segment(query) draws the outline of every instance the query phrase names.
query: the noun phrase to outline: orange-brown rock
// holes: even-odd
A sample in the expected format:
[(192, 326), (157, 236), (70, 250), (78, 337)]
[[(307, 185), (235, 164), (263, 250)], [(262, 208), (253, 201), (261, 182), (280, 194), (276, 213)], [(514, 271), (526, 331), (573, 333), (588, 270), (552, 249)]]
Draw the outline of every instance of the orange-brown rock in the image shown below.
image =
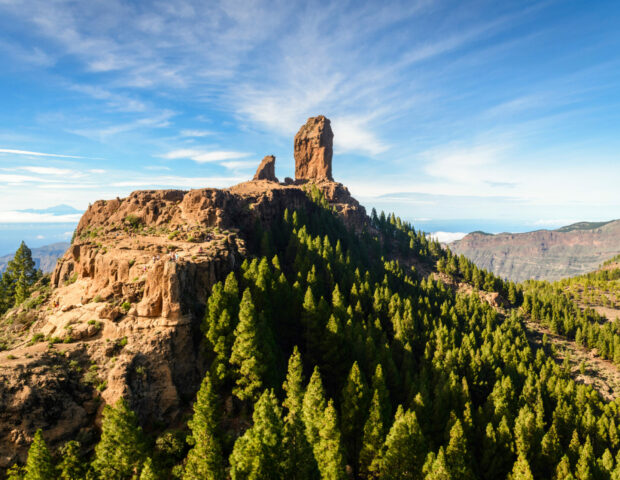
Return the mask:
[[(240, 264), (247, 255), (247, 245), (258, 221), (266, 228), (283, 215), (285, 209), (310, 211), (319, 208), (308, 196), (306, 184), (282, 185), (274, 182), (250, 181), (225, 189), (137, 191), (122, 199), (94, 202), (80, 220), (73, 243), (58, 263), (51, 279), (52, 294), (35, 312), (16, 312), (16, 318), (28, 313), (28, 320), (6, 351), (0, 352), (0, 459), (0, 467), (6, 467), (18, 458), (24, 461), (29, 443), (38, 427), (42, 429), (46, 440), (53, 449), (70, 439), (79, 438), (86, 448), (97, 439), (97, 426), (103, 406), (124, 396), (145, 426), (175, 424), (187, 413), (206, 368), (206, 361), (200, 348), (202, 334), (199, 329), (211, 287)], [(341, 184), (325, 180), (314, 183), (351, 229), (362, 230), (365, 226), (365, 211)], [(55, 346), (50, 349), (47, 341), (31, 343), (36, 334), (53, 341)]]
[(254, 181), (261, 180), (265, 180), (275, 182), (279, 182), (275, 174), (275, 156), (269, 155), (264, 157), (259, 166), (253, 178)]
[(332, 174), (333, 138), (333, 133), (331, 127), (330, 120), (322, 115), (309, 118), (305, 125), (302, 126), (296, 135), (294, 141), (295, 173), (296, 180), (309, 180), (313, 181), (328, 180), (333, 181)]

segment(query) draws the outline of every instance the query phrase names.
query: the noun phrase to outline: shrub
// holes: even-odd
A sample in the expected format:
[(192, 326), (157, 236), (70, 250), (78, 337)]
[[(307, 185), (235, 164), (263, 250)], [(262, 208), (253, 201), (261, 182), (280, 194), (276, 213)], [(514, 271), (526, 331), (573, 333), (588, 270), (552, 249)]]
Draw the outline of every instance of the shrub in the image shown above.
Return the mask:
[(36, 343), (40, 342), (44, 340), (44, 334), (42, 333), (36, 333), (32, 338), (30, 341), (30, 345), (34, 345)]
[(130, 227), (134, 229), (138, 229), (142, 224), (142, 219), (136, 215), (132, 214), (130, 214), (125, 217), (125, 223), (129, 225)]
[(127, 346), (128, 340), (126, 336), (117, 341), (117, 345), (121, 347)]
[(121, 309), (126, 313), (130, 310), (131, 306), (131, 303), (127, 301), (124, 301), (120, 306)]

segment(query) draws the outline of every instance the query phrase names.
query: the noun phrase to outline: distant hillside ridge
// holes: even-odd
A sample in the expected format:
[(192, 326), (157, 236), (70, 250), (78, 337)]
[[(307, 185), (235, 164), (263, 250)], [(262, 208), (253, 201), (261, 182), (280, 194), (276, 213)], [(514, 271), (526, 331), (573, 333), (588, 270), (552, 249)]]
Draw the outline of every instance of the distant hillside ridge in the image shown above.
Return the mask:
[(583, 222), (579, 222), (559, 228), (555, 230), (561, 232), (566, 232), (578, 230), (592, 230), (601, 227), (610, 223), (614, 222), (614, 219), (609, 221), (599, 222), (589, 222), (585, 221)]
[(463, 254), (477, 265), (492, 272), (501, 277), (516, 281), (523, 281), (528, 279), (547, 280), (552, 281), (567, 277), (584, 274), (597, 269), (602, 263), (620, 253), (620, 219), (606, 222), (580, 222), (553, 230), (540, 230), (523, 233), (504, 233), (492, 235), (480, 232), (470, 233), (462, 239), (449, 244), (449, 248), (456, 254)]
[[(67, 242), (58, 242), (55, 243), (36, 248), (31, 249), (36, 268), (41, 269), (43, 273), (51, 273), (54, 269), (58, 260), (65, 252), (71, 244)], [(13, 253), (0, 257), (0, 273), (3, 273), (7, 267), (8, 262), (13, 258), (14, 254)]]

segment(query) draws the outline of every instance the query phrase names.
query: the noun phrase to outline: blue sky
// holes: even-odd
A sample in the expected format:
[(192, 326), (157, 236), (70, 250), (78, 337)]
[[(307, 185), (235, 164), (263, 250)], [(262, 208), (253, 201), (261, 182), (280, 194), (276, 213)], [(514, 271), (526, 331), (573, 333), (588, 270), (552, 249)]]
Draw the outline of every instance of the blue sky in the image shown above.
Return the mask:
[[(98, 1), (0, 0), (0, 224), (75, 222), (76, 215), (23, 214), (15, 211), (67, 204), (81, 210), (96, 199), (123, 196), (135, 189), (225, 187), (250, 178), (263, 155), (276, 154), (278, 177), (293, 176), (293, 135), (308, 116), (324, 114), (331, 118), (335, 136), (334, 176), (368, 207), (375, 206), (436, 230), (524, 230), (562, 225), (580, 220), (607, 220), (620, 217), (620, 39), (618, 2), (554, 1), (284, 2)], [(67, 234), (65, 227), (54, 238), (40, 235), (39, 244)]]

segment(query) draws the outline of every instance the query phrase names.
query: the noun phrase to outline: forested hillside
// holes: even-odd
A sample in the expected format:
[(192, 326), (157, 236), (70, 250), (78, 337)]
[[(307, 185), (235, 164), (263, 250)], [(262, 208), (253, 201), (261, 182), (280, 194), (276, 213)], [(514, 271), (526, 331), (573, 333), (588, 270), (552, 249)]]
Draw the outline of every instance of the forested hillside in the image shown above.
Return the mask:
[(535, 321), (548, 328), (554, 333), (564, 336), (589, 349), (595, 349), (598, 355), (620, 366), (620, 306), (618, 302), (620, 290), (620, 257), (614, 257), (603, 264), (599, 270), (591, 273), (554, 282), (529, 281), (524, 283), (524, 297), (523, 310)]
[[(348, 229), (315, 189), (311, 195), (320, 208), (312, 211), (289, 210), (267, 230), (256, 225), (249, 258), (211, 290), (202, 327), (203, 347), (209, 365), (186, 424), (163, 430), (140, 424), (125, 401), (104, 409), (101, 439), (93, 452), (84, 452), (74, 440), (52, 456), (40, 434), (35, 435), (25, 467), (13, 466), (8, 478), (195, 479), (342, 478), (435, 479), (619, 478), (620, 418), (616, 402), (607, 403), (591, 387), (574, 383), (568, 371), (556, 363), (548, 350), (531, 348), (516, 308), (523, 298), (526, 312), (536, 310), (531, 291), (506, 283), (461, 258), (457, 258), (396, 217), (372, 214), (369, 228), (359, 235)], [(442, 274), (485, 290), (501, 292), (504, 308), (493, 308), (476, 293), (463, 294), (431, 275), (437, 263)], [(568, 331), (583, 320), (569, 307), (558, 312)]]

